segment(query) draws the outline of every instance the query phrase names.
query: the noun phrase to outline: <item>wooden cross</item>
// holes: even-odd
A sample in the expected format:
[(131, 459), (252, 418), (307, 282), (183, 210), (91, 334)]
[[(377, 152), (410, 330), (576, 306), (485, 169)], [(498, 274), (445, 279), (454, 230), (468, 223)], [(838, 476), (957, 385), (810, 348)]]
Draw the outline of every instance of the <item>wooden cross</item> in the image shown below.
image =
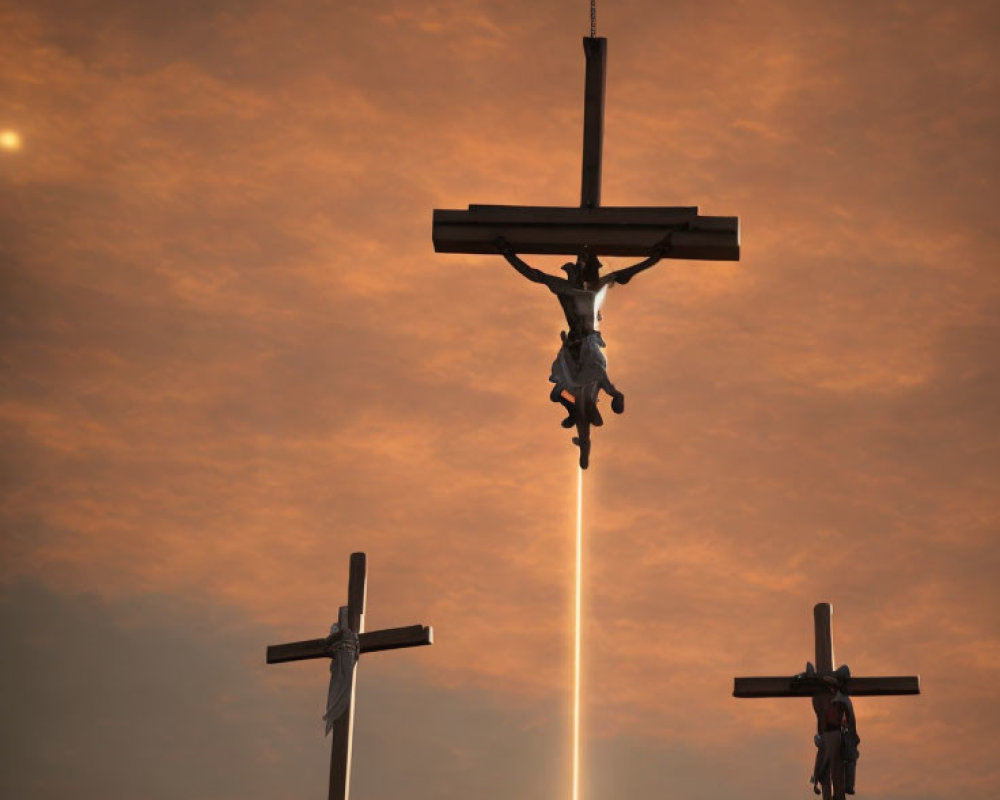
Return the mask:
[[(364, 621), (367, 575), (366, 553), (359, 552), (351, 554), (350, 563), (347, 614), (348, 627), (359, 635), (359, 653), (366, 653), (433, 644), (433, 628), (419, 625), (368, 632), (364, 632)], [(329, 792), (329, 800), (347, 800), (349, 792), (354, 710), (354, 692), (357, 669), (352, 667), (347, 708), (333, 721)], [(331, 657), (339, 636), (268, 646), (267, 651), (267, 664)]]
[(707, 260), (739, 260), (739, 218), (699, 216), (697, 207), (600, 207), (607, 39), (602, 37), (585, 37), (583, 41), (586, 61), (584, 132), (580, 208), (562, 207), (470, 205), (468, 210), (434, 210), (432, 232), (435, 250), (439, 252), (481, 254), (497, 252), (497, 240), (502, 237), (516, 253), (579, 255), (584, 246), (589, 246), (594, 255), (629, 256), (648, 256), (670, 234), (670, 247), (664, 257)]
[[(733, 696), (744, 698), (777, 697), (812, 697), (814, 710), (820, 721), (831, 690), (824, 678), (836, 677), (836, 687), (847, 696), (911, 695), (920, 693), (919, 676), (863, 677), (838, 675), (834, 670), (834, 654), (831, 622), (833, 605), (819, 602), (814, 608), (815, 654), (815, 673), (810, 671), (791, 677), (735, 677)], [(831, 774), (816, 774), (813, 779), (823, 782), (822, 790), (818, 784), (814, 786), (815, 791), (829, 798)], [(853, 788), (853, 767), (848, 768), (845, 761), (845, 778), (849, 786)], [(833, 778), (833, 790), (837, 790), (837, 779)]]
[[(827, 692), (826, 685), (822, 678), (834, 674), (834, 655), (832, 635), (832, 604), (819, 602), (814, 608), (815, 654), (816, 677), (805, 679), (797, 676), (787, 677), (735, 677), (733, 696), (741, 698), (786, 697), (813, 697)], [(859, 677), (852, 674), (841, 690), (849, 696), (915, 695), (920, 693), (919, 676), (869, 677)]]

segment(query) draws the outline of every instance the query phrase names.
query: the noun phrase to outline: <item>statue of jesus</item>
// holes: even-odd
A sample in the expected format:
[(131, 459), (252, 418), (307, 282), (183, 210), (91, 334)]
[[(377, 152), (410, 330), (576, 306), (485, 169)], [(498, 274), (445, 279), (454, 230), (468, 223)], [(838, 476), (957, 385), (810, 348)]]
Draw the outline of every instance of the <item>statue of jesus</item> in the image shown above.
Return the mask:
[(535, 269), (519, 258), (505, 239), (499, 237), (496, 242), (498, 250), (517, 271), (532, 282), (543, 284), (557, 296), (569, 328), (561, 334), (562, 345), (553, 363), (549, 380), (554, 384), (549, 398), (564, 405), (568, 414), (562, 425), (567, 428), (577, 426), (577, 435), (572, 442), (580, 448), (579, 465), (585, 470), (589, 463), (590, 441), (590, 425), (600, 426), (604, 423), (597, 406), (599, 391), (603, 390), (612, 398), (611, 407), (614, 412), (620, 414), (624, 412), (624, 396), (608, 378), (606, 358), (602, 352), (606, 345), (599, 329), (602, 307), (608, 291), (615, 284), (625, 285), (637, 274), (657, 264), (669, 251), (670, 237), (669, 233), (654, 249), (650, 257), (632, 266), (600, 276), (600, 263), (589, 247), (583, 249), (577, 260), (563, 265), (567, 277), (563, 278)]

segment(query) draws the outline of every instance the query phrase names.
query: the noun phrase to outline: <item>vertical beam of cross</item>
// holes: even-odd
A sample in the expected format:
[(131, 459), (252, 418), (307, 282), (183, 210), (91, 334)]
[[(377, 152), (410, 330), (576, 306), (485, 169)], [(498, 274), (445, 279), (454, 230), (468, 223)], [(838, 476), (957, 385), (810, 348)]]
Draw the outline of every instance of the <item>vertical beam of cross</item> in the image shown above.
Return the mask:
[[(584, 127), (581, 181), (581, 208), (595, 208), (600, 205), (601, 191), (606, 75), (607, 39), (594, 36), (594, 10), (592, 5), (592, 35), (583, 39), (586, 64), (585, 72)], [(582, 481), (583, 469), (578, 471), (577, 499), (576, 553), (576, 580), (574, 598), (574, 661), (573, 684), (572, 800), (580, 800), (580, 718), (582, 607)]]
[[(331, 735), (331, 755), (329, 785), (329, 800), (347, 800), (349, 792), (352, 751), (356, 677), (357, 670), (356, 665), (351, 671), (349, 701), (343, 713), (334, 720)], [(366, 553), (352, 553), (350, 560), (348, 594), (348, 626), (359, 635), (364, 631), (364, 619), (367, 585), (367, 564)]]
[(607, 40), (603, 37), (584, 37), (583, 44), (586, 58), (584, 128), (581, 192), (581, 208), (595, 208), (600, 205), (601, 191), (606, 69)]
[(816, 669), (821, 675), (833, 673), (834, 669), (834, 655), (832, 633), (832, 605), (828, 603), (819, 603), (814, 606), (814, 624)]

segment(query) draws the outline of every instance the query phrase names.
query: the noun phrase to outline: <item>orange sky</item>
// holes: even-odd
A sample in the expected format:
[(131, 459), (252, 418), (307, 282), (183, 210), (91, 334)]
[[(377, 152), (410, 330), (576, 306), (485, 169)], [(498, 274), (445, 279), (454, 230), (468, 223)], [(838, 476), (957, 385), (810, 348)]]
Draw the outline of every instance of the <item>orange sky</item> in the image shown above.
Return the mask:
[[(20, 133), (21, 149), (0, 151), (0, 449), (3, 467), (0, 629), (13, 655), (0, 665), (7, 693), (0, 794), (13, 797), (238, 798), (324, 795), (327, 745), (320, 736), (326, 669), (318, 664), (263, 667), (265, 644), (322, 635), (344, 599), (348, 553), (369, 552), (369, 627), (433, 623), (435, 647), (365, 658), (361, 669), (353, 800), (553, 799), (569, 789), (567, 721), (575, 452), (546, 393), (562, 317), (552, 297), (494, 257), (433, 254), (430, 210), (486, 203), (573, 205), (578, 202), (586, 3), (362, 2), (0, 2), (0, 129)], [(739, 263), (669, 261), (611, 294), (604, 317), (611, 377), (628, 396), (628, 411), (597, 432), (586, 484), (585, 798), (810, 798), (811, 712), (806, 701), (731, 699), (734, 675), (797, 673), (812, 654), (812, 604), (832, 601), (837, 659), (859, 674), (921, 674), (921, 698), (860, 699), (859, 796), (881, 800), (960, 800), (1000, 795), (994, 744), (1000, 658), (997, 523), (1000, 291), (997, 236), (1000, 13), (992, 2), (634, 2), (600, 6), (599, 33), (609, 39), (603, 202), (608, 205), (699, 205), (702, 214), (741, 216), (743, 255)]]

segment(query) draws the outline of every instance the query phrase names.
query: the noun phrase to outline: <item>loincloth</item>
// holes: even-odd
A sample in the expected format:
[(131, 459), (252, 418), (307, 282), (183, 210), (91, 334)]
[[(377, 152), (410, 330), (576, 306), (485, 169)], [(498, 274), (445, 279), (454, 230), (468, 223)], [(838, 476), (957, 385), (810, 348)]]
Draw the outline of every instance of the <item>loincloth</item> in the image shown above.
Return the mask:
[(607, 361), (602, 351), (605, 345), (600, 333), (595, 331), (578, 340), (564, 342), (553, 363), (549, 380), (560, 389), (575, 394), (583, 387), (603, 382), (606, 378)]

